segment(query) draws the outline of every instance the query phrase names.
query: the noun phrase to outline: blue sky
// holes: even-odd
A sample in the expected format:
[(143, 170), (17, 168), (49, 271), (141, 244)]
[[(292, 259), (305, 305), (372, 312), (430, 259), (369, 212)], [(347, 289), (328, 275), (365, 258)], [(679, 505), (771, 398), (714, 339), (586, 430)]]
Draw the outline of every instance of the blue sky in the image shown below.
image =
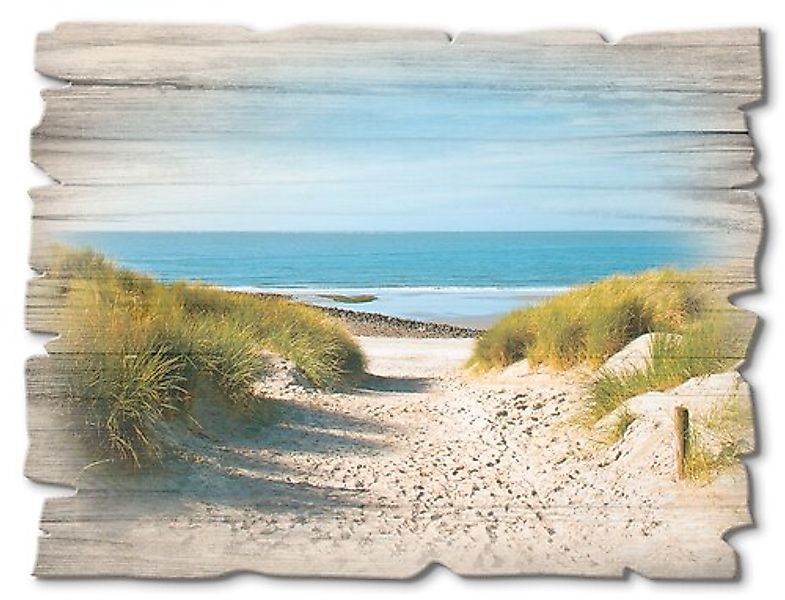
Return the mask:
[(348, 231), (423, 230), (642, 230), (702, 227), (701, 203), (694, 200), (704, 181), (720, 182), (725, 157), (722, 138), (693, 133), (715, 100), (694, 95), (618, 87), (618, 76), (608, 71), (589, 91), (567, 90), (547, 79), (518, 90), (456, 70), (438, 85), (402, 81), (367, 89), (287, 89), (253, 88), (232, 90), (140, 92), (119, 90), (126, 101), (85, 110), (84, 139), (67, 146), (77, 171), (75, 182), (110, 184), (79, 196), (79, 211), (91, 218), (69, 222), (75, 229), (178, 230)]

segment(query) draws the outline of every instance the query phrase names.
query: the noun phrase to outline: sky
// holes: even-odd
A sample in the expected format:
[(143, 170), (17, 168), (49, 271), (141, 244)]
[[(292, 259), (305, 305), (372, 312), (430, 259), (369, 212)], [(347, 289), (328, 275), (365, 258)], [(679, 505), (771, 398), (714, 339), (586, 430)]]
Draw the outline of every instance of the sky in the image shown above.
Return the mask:
[(440, 71), (425, 60), (414, 78), (401, 66), (346, 64), (324, 72), (324, 84), (298, 81), (295, 66), (273, 84), (227, 89), (191, 89), (107, 88), (53, 92), (47, 101), (47, 118), (37, 133), (44, 166), (54, 177), (69, 184), (55, 210), (64, 227), (72, 229), (122, 230), (392, 231), (639, 230), (699, 228), (705, 225), (705, 194), (713, 188), (731, 186), (737, 158), (726, 151), (736, 138), (695, 132), (710, 127), (712, 116), (728, 109), (711, 95), (646, 88), (639, 73), (601, 63), (574, 86), (557, 65), (546, 72), (527, 70), (525, 61), (499, 66), (493, 56)]

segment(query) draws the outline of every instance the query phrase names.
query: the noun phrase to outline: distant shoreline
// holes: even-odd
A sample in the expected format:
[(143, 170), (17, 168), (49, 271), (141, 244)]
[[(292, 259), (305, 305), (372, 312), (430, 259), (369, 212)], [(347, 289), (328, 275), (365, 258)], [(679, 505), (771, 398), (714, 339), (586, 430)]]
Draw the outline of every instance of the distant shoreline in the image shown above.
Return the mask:
[[(440, 322), (414, 320), (401, 318), (374, 312), (361, 311), (344, 308), (308, 305), (342, 321), (353, 335), (362, 336), (387, 337), (438, 338), (474, 338), (483, 333), (484, 328), (463, 326)], [(265, 297), (285, 297), (296, 302), (301, 302), (289, 295), (266, 292), (256, 292), (234, 291), (233, 293)]]
[(516, 288), (462, 288), (458, 290), (432, 289), (412, 291), (384, 290), (344, 289), (310, 290), (307, 294), (299, 289), (272, 289), (224, 287), (228, 291), (265, 297), (281, 297), (319, 309), (343, 320), (356, 335), (378, 335), (399, 337), (409, 335), (420, 337), (475, 337), (511, 311), (539, 303), (569, 289), (547, 289), (531, 288), (529, 296)]
[(405, 319), (377, 313), (340, 308), (314, 306), (319, 310), (339, 319), (346, 325), (352, 334), (359, 336), (388, 337), (437, 338), (475, 338), (485, 330), (444, 323)]

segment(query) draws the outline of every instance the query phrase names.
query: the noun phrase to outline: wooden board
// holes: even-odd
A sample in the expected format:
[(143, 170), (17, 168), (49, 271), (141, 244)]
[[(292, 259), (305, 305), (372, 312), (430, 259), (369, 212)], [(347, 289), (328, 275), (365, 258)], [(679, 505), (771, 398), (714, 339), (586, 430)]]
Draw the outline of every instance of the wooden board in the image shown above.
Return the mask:
[[(52, 242), (88, 231), (169, 231), (254, 229), (277, 232), (321, 214), (314, 228), (332, 231), (373, 229), (380, 219), (393, 230), (433, 230), (436, 214), (445, 230), (507, 231), (545, 228), (550, 218), (573, 230), (675, 231), (708, 240), (697, 252), (701, 281), (726, 297), (757, 288), (756, 262), (762, 224), (756, 192), (755, 151), (744, 110), (762, 98), (761, 37), (755, 28), (635, 35), (610, 45), (592, 31), (556, 31), (501, 35), (461, 34), (454, 38), (437, 31), (305, 27), (260, 34), (237, 26), (69, 24), (38, 36), (36, 70), (67, 84), (44, 90), (45, 113), (32, 134), (32, 159), (54, 182), (33, 190), (31, 266), (44, 274), (53, 266)], [(470, 575), (547, 574), (620, 577), (629, 569), (654, 578), (729, 578), (737, 574), (737, 559), (724, 536), (750, 523), (746, 469), (740, 463), (699, 484), (674, 481), (669, 419), (674, 404), (706, 417), (732, 386), (749, 408), (749, 390), (734, 371), (685, 384), (638, 403), (639, 420), (619, 442), (598, 449), (573, 419), (591, 378), (583, 374), (487, 375), (476, 381), (455, 373), (472, 348), (467, 340), (422, 340), (407, 348), (369, 336), (362, 341), (376, 382), (356, 393), (318, 392), (275, 398), (272, 424), (241, 445), (232, 419), (188, 447), (185, 457), (142, 473), (110, 467), (89, 442), (90, 417), (73, 408), (68, 372), (69, 347), (62, 338), (48, 344), (49, 356), (30, 359), (27, 376), (30, 443), (26, 472), (32, 480), (73, 486), (79, 494), (46, 502), (36, 572), (40, 576), (208, 577), (244, 570), (276, 574), (382, 577), (411, 577), (435, 562)], [(44, 276), (30, 281), (26, 317), (32, 331), (63, 332), (64, 281)], [(746, 341), (751, 340), (756, 317), (726, 303), (712, 309), (727, 316)], [(511, 422), (516, 398), (526, 396), (537, 409)], [(740, 366), (747, 351), (730, 355)], [(479, 200), (494, 189), (492, 203)]]

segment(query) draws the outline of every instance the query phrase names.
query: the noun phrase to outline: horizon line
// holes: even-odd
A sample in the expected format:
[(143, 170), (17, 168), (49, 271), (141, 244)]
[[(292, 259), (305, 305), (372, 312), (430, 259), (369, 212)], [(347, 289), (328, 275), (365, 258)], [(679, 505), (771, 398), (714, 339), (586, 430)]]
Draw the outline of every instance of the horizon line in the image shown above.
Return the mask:
[(692, 233), (712, 230), (708, 228), (680, 229), (551, 229), (513, 230), (432, 230), (428, 229), (418, 230), (266, 230), (244, 229), (124, 229), (89, 229), (65, 231), (61, 232), (67, 234), (94, 233), (118, 233), (205, 234), (211, 233), (242, 234), (254, 233), (261, 234), (412, 234), (435, 233), (443, 234), (528, 233), (671, 233)]

